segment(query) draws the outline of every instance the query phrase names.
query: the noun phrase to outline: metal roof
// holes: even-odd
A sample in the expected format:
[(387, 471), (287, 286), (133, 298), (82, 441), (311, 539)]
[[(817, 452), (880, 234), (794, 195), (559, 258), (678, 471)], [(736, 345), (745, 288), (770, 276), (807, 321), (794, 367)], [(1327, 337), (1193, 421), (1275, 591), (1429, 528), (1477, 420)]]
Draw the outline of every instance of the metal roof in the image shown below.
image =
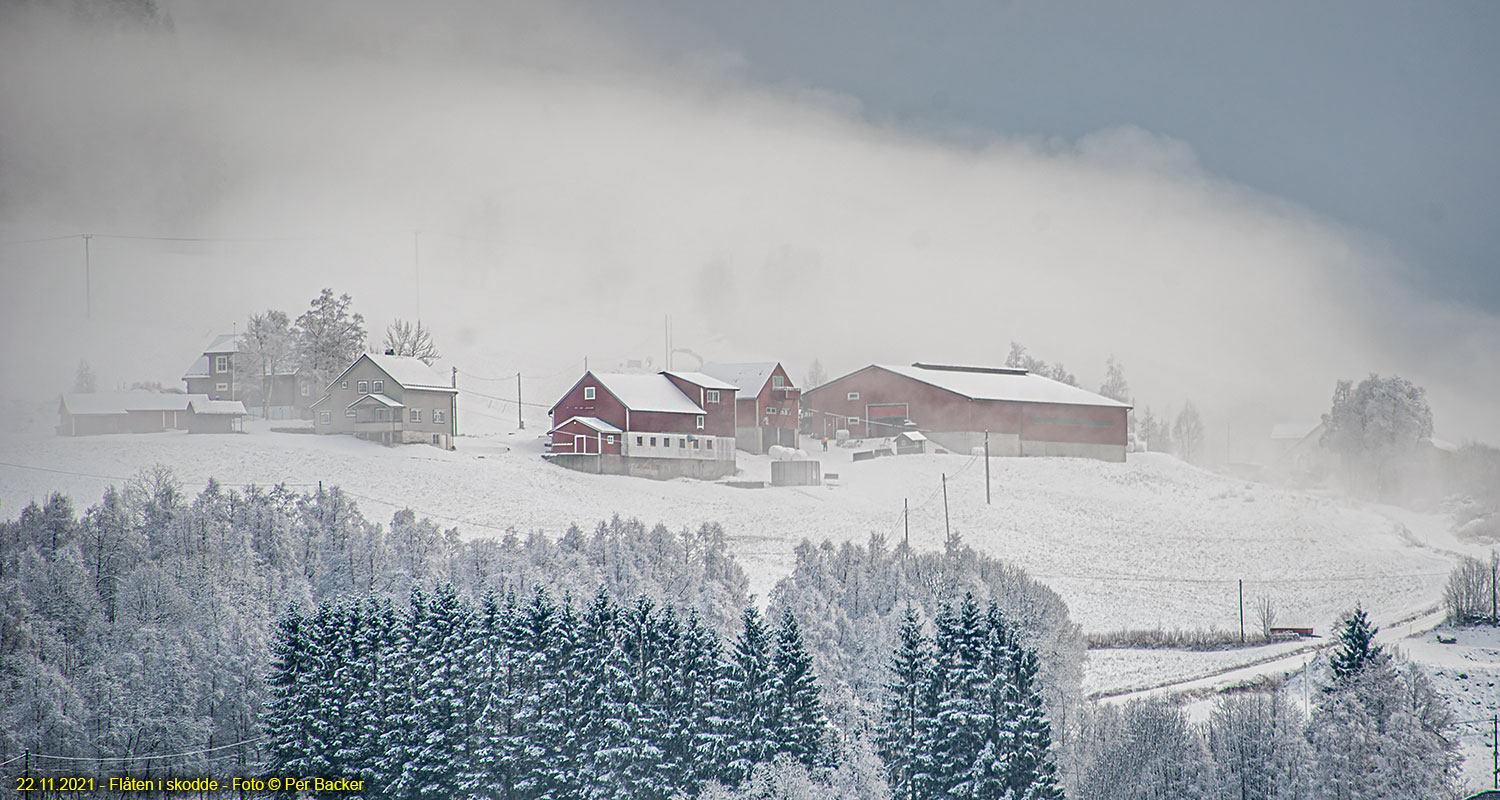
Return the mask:
[(573, 422), (577, 422), (583, 425), (601, 433), (612, 434), (623, 434), (622, 430), (605, 421), (595, 417), (573, 416), (566, 421), (554, 427), (549, 433), (554, 432)]
[(971, 399), (1122, 408), (1132, 408), (1130, 404), (1120, 402), (1086, 390), (1028, 372), (1005, 368), (982, 368), (925, 364), (919, 362), (910, 366), (876, 364), (875, 367), (935, 386)]
[(758, 395), (773, 373), (779, 362), (711, 363), (702, 365), (701, 372), (733, 384), (745, 395)]
[(712, 375), (701, 372), (673, 371), (664, 371), (663, 374), (675, 377), (697, 386), (708, 389), (738, 391), (739, 387), (734, 383), (723, 380)]
[(598, 373), (590, 373), (600, 384), (630, 410), (675, 413), (706, 414), (704, 410), (684, 394), (664, 374)]
[(204, 415), (235, 415), (242, 416), (247, 413), (243, 403), (237, 400), (212, 400), (206, 395), (189, 395), (189, 406), (193, 413)]
[[(76, 416), (99, 415), (117, 415), (129, 412), (170, 411), (184, 411), (188, 409), (190, 395), (137, 391), (64, 394), (61, 403), (68, 413)], [(203, 398), (207, 395), (196, 395)]]

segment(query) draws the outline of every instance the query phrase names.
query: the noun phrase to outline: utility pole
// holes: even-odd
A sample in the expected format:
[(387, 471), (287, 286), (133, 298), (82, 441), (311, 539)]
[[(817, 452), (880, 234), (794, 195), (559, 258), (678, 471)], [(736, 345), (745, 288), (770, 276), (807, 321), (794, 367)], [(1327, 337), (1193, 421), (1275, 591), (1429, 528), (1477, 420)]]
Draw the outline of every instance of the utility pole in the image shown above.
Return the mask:
[(1497, 589), (1496, 585), (1497, 573), (1497, 567), (1500, 567), (1500, 560), (1492, 553), (1492, 615), (1491, 619), (1492, 625), (1500, 624), (1500, 617), (1497, 617)]
[(949, 523), (949, 516), (948, 497), (946, 489), (946, 473), (942, 473), (942, 488), (944, 504), (945, 534), (945, 541), (951, 537), (951, 531)]
[[(455, 390), (450, 410), (451, 436), (456, 439), (457, 431), (457, 425), (456, 402), (457, 393)], [(456, 365), (452, 369), (452, 376), (451, 378), (452, 388), (457, 389), (457, 377), (458, 371)]]
[(986, 504), (991, 505), (991, 489), (990, 466), (989, 432), (987, 429), (984, 434), (984, 448), (986, 483)]
[(82, 234), (85, 247), (85, 283), (86, 305), (86, 318), (91, 319), (92, 315), (91, 288), (91, 242), (92, 234)]
[(903, 502), (904, 536), (904, 543), (909, 552), (910, 547), (909, 542), (909, 500), (904, 497)]
[(1492, 788), (1500, 789), (1500, 715), (1492, 715)]
[(1240, 638), (1241, 644), (1245, 642), (1244, 614), (1243, 595), (1243, 579), (1238, 580), (1239, 604), (1240, 630)]
[(517, 401), (518, 429), (524, 430), (524, 421), (522, 417), (522, 405), (521, 384), (522, 376), (519, 371), (516, 376), (517, 386)]

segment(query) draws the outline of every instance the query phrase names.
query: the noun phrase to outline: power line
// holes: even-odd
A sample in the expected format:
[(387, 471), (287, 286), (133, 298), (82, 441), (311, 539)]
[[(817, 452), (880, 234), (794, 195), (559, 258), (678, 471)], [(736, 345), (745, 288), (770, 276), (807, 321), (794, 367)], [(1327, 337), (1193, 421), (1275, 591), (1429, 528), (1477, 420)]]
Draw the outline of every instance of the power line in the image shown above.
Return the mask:
[[(265, 738), (264, 734), (229, 744), (171, 754), (139, 754), (127, 756), (72, 756), (52, 755), (32, 752), (28, 754), (33, 758), (61, 761), (90, 762), (113, 761), (134, 761), (146, 759), (157, 760), (175, 759), (187, 756), (198, 755), (241, 746), (259, 741)], [(24, 757), (24, 754), (0, 763), (0, 765), (7, 764)]]
[[(514, 398), (505, 398), (473, 391), (471, 390), (460, 388), (459, 392), (468, 394), (496, 401), (514, 404), (518, 402)], [(547, 409), (551, 409), (550, 405), (524, 401), (519, 404), (524, 406)]]
[(57, 236), (16, 240), (0, 240), (0, 244), (7, 245), (39, 243), (58, 241), (80, 238), (85, 234), (68, 234)]

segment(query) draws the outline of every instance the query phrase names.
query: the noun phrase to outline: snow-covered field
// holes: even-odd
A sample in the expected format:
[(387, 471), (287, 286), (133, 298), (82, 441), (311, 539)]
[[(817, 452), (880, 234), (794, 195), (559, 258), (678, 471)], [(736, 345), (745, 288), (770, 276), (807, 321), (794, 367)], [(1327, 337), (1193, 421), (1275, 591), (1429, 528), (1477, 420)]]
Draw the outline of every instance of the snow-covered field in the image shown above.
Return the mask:
[[(1158, 454), (1135, 455), (1124, 465), (1077, 459), (992, 459), (992, 505), (986, 505), (984, 459), (955, 455), (925, 455), (852, 462), (850, 448), (810, 453), (841, 478), (837, 487), (744, 489), (685, 479), (663, 482), (571, 472), (541, 461), (541, 417), (522, 432), (461, 436), (456, 452), (421, 446), (387, 447), (343, 437), (273, 433), (262, 423), (249, 422), (247, 435), (195, 436), (179, 432), (70, 438), (38, 432), (0, 436), (0, 514), (13, 518), (26, 502), (58, 489), (71, 493), (80, 506), (93, 502), (106, 486), (156, 462), (168, 464), (191, 490), (212, 476), (227, 484), (338, 484), (357, 497), (367, 517), (380, 521), (404, 506), (475, 536), (497, 536), (510, 529), (558, 534), (571, 522), (587, 525), (616, 513), (676, 527), (722, 522), (761, 597), (791, 568), (793, 548), (802, 538), (863, 541), (876, 532), (895, 542), (903, 537), (902, 499), (910, 499), (910, 540), (918, 548), (940, 548), (945, 536), (941, 478), (946, 472), (950, 523), (972, 546), (1020, 564), (1060, 592), (1085, 631), (1164, 627), (1236, 629), (1240, 621), (1236, 580), (1243, 579), (1248, 622), (1254, 600), (1267, 596), (1280, 608), (1282, 624), (1311, 625), (1323, 632), (1342, 610), (1360, 600), (1379, 623), (1435, 604), (1458, 543), (1440, 518), (1407, 517), (1403, 528), (1384, 510), (1224, 477)], [(740, 454), (742, 478), (768, 479), (768, 459)]]

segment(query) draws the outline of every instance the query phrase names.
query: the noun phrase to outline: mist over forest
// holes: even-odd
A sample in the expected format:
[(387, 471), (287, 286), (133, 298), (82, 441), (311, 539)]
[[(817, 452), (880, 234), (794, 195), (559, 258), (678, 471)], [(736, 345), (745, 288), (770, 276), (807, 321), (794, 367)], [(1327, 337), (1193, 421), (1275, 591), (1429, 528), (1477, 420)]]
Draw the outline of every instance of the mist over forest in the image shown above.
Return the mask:
[(587, 358), (598, 367), (663, 356), (663, 317), (671, 315), (674, 342), (712, 359), (782, 358), (798, 375), (816, 358), (833, 377), (872, 362), (1000, 363), (1013, 339), (1098, 385), (1110, 354), (1126, 365), (1137, 403), (1176, 408), (1190, 398), (1204, 411), (1210, 448), (1276, 421), (1316, 421), (1339, 378), (1397, 373), (1428, 389), (1438, 435), (1456, 442), (1500, 436), (1491, 398), (1500, 387), (1495, 315), (1413, 289), (1415, 264), (1375, 232), (1347, 228), (1290, 201), (1258, 193), (1202, 170), (1190, 144), (1128, 125), (1069, 139), (1011, 138), (874, 121), (853, 97), (753, 78), (741, 53), (650, 3), (632, 12), (589, 1), (539, 4), (453, 2), (414, 6), (383, 3), (8, 3), (0, 16), (0, 240), (0, 338), (28, 343), (0, 352), (6, 402), (44, 405), (67, 388), (79, 359), (89, 359), (104, 387), (149, 380), (173, 385), (200, 342), (269, 307), (297, 311), (325, 285), (352, 294), (367, 319), (419, 318), (437, 334), (447, 362), (478, 373), (559, 373), (534, 389), (549, 402)]

